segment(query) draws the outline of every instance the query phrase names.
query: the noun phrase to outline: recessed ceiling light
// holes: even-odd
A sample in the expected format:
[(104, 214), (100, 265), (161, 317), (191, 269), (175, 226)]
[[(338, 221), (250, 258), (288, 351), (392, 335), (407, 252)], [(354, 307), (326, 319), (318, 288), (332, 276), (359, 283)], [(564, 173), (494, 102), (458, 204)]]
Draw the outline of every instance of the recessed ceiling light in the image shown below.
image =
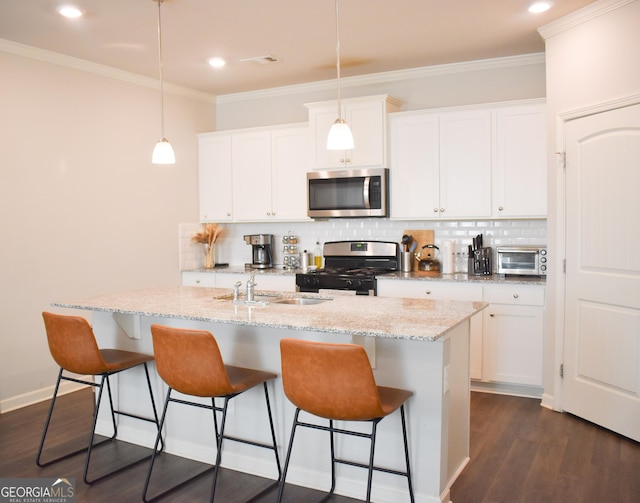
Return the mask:
[(540, 1), (538, 2), (532, 3), (528, 9), (530, 13), (541, 13), (546, 11), (550, 9), (552, 5), (552, 2), (546, 1)]
[(57, 8), (58, 13), (65, 17), (70, 18), (76, 18), (80, 17), (84, 14), (83, 10), (75, 6), (71, 5), (62, 5)]
[(215, 68), (219, 68), (224, 67), (226, 63), (224, 59), (220, 57), (213, 57), (208, 60), (208, 64)]

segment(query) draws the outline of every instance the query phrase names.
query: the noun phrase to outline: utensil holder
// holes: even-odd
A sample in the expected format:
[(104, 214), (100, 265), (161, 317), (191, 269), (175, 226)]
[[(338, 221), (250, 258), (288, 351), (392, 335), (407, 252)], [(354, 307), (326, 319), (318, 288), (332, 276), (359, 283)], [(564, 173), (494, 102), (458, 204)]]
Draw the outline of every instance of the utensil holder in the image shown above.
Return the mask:
[(468, 274), (476, 276), (487, 275), (492, 275), (492, 248), (490, 247), (475, 249), (468, 259)]
[(401, 268), (401, 272), (410, 272), (413, 270), (415, 259), (415, 255), (411, 252), (407, 251), (405, 252), (401, 252), (400, 262)]

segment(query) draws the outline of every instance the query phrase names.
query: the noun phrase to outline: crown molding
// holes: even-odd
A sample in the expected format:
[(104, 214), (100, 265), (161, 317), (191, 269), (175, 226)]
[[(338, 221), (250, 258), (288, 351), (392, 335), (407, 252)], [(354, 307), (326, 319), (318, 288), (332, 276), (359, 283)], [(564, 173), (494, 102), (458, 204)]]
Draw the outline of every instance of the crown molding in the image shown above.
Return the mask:
[[(531, 65), (545, 64), (545, 53), (534, 53), (518, 56), (513, 56), (439, 65), (378, 73), (352, 77), (341, 77), (341, 87), (344, 88), (408, 80), (444, 75)], [(296, 85), (286, 86), (246, 92), (223, 95), (218, 96), (216, 101), (218, 104), (267, 98), (295, 94), (310, 93), (335, 89), (336, 83), (335, 79)]]
[(545, 40), (609, 12), (619, 8), (637, 0), (599, 0), (565, 16), (557, 20), (540, 27), (538, 31)]
[[(386, 72), (382, 72), (359, 76), (341, 78), (341, 87), (345, 88), (431, 77), (435, 76), (541, 64), (545, 63), (544, 52), (523, 55), (430, 66)], [(159, 80), (73, 57), (0, 38), (0, 51), (32, 59), (62, 66), (159, 90)], [(296, 94), (311, 93), (335, 89), (335, 79), (217, 96), (165, 82), (164, 86), (165, 92), (216, 104), (268, 98)], [(617, 3), (627, 2), (630, 0), (617, 0)]]
[[(107, 66), (68, 56), (58, 53), (18, 43), (0, 38), (0, 51), (31, 59), (49, 63), (130, 83), (159, 90), (160, 86), (159, 80)], [(188, 88), (164, 82), (164, 88), (165, 92), (207, 102), (215, 103), (217, 96)]]

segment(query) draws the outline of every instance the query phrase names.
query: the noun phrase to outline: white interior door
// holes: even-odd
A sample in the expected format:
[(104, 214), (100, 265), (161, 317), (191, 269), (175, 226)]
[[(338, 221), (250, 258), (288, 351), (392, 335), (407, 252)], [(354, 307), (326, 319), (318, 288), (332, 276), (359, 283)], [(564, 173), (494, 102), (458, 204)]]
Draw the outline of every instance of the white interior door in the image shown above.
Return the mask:
[(640, 104), (568, 121), (565, 126), (566, 156), (566, 283), (563, 409), (640, 442)]

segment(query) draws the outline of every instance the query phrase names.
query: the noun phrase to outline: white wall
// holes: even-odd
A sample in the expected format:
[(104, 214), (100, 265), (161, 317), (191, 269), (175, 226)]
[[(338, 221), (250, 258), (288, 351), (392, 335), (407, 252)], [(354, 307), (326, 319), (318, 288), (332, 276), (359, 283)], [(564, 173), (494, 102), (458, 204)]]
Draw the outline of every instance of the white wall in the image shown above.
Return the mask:
[[(388, 94), (403, 101), (402, 111), (537, 98), (545, 98), (545, 75), (544, 54), (533, 54), (523, 56), (446, 65), (359, 77), (341, 78), (342, 97), (346, 98), (384, 94)], [(303, 122), (308, 121), (308, 112), (303, 104), (318, 101), (336, 100), (337, 94), (336, 84), (334, 80), (306, 85), (275, 89), (254, 93), (243, 93), (218, 97), (217, 126), (220, 130)]]
[[(564, 257), (564, 180), (563, 171), (557, 168), (556, 152), (564, 149), (560, 114), (595, 106), (599, 104), (632, 96), (640, 96), (640, 72), (639, 57), (640, 37), (640, 0), (602, 0), (540, 29), (546, 40), (549, 167), (549, 190), (548, 245), (552, 256)], [(564, 341), (563, 297), (564, 293), (564, 278), (560, 261), (551, 264), (547, 282), (547, 315), (545, 349), (546, 370), (544, 378), (545, 402), (559, 408), (560, 381), (558, 371), (562, 358), (562, 345)]]
[(60, 66), (0, 51), (0, 108), (2, 115), (0, 126), (0, 226), (2, 232), (0, 256), (0, 412), (50, 396), (58, 370), (48, 351), (41, 315), (53, 301), (127, 289), (179, 283), (178, 223), (198, 219), (196, 134), (215, 128), (215, 105), (210, 101), (165, 92), (166, 133), (176, 151), (177, 165), (156, 167), (150, 161), (153, 148), (160, 135), (160, 91), (145, 85)]

